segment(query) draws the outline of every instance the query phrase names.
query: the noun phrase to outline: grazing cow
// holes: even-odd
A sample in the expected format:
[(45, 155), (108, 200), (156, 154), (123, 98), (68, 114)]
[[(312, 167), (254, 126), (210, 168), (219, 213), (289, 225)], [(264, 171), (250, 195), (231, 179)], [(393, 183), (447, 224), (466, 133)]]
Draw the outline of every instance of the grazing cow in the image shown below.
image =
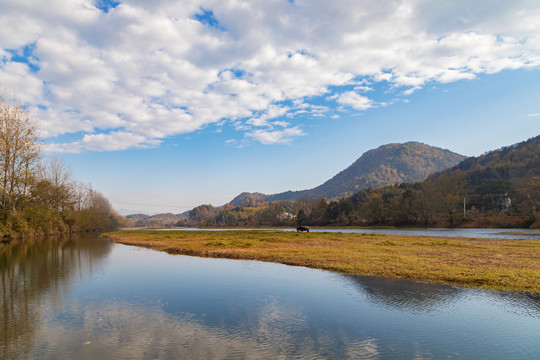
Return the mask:
[(303, 231), (309, 232), (310, 229), (309, 226), (298, 226), (297, 228), (297, 232), (305, 232)]

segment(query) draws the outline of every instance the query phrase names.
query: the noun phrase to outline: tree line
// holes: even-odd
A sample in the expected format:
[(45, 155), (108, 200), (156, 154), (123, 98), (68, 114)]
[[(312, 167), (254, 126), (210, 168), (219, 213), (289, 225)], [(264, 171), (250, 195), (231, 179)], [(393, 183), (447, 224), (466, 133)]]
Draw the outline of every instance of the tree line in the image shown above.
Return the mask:
[(447, 227), (462, 226), (529, 227), (538, 219), (538, 206), (540, 202), (540, 176), (531, 180), (528, 188), (517, 190), (504, 181), (493, 181), (488, 183), (476, 193), (467, 193), (456, 184), (442, 179), (435, 183), (406, 183), (361, 191), (350, 197), (330, 201), (322, 198), (315, 198), (285, 201), (263, 202), (247, 206), (227, 206), (216, 208), (208, 204), (198, 206), (189, 212), (189, 217), (178, 222), (180, 226), (294, 226), (300, 225), (327, 226), (441, 226)]
[(105, 196), (91, 187), (73, 179), (70, 171), (60, 158), (45, 156), (37, 122), (20, 102), (4, 90), (0, 95), (0, 237), (24, 237), (73, 231), (87, 231), (113, 228), (118, 226), (121, 219), (115, 212)]

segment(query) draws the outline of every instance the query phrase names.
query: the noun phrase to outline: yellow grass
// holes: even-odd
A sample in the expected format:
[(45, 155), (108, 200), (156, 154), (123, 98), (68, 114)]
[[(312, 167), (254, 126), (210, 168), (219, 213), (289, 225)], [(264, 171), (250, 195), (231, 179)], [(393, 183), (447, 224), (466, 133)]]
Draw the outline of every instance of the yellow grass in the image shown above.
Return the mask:
[(103, 234), (119, 243), (144, 247), (171, 253), (207, 257), (256, 260), (303, 266), (349, 274), (380, 276), (450, 283), (464, 286), (518, 292), (540, 293), (540, 240), (479, 239), (467, 238), (444, 238), (438, 237), (329, 232), (305, 233), (269, 231), (121, 231)]

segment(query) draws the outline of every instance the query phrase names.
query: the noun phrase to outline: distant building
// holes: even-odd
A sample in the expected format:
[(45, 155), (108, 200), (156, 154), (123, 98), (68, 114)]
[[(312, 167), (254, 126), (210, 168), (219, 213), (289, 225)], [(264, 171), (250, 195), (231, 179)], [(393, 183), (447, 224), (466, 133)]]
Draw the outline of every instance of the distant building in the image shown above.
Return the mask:
[(290, 213), (286, 212), (285, 212), (278, 215), (277, 216), (278, 220), (282, 221), (291, 220), (295, 218), (296, 216)]

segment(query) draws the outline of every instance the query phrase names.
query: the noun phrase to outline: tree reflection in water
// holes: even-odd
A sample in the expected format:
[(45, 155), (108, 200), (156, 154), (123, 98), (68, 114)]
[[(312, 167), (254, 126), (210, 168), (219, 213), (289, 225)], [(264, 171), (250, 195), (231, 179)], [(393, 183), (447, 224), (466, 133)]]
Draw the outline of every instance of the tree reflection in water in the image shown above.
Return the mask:
[(91, 273), (96, 265), (110, 253), (112, 246), (110, 242), (97, 239), (95, 234), (78, 235), (59, 237), (51, 237), (30, 241), (15, 241), (0, 244), (0, 281), (1, 287), (0, 310), (0, 358), (8, 359), (22, 356), (21, 349), (31, 349), (36, 332), (39, 328), (43, 317), (42, 311), (46, 308), (45, 304), (49, 302), (53, 308), (61, 306), (62, 293), (68, 291), (70, 287), (78, 277)]

